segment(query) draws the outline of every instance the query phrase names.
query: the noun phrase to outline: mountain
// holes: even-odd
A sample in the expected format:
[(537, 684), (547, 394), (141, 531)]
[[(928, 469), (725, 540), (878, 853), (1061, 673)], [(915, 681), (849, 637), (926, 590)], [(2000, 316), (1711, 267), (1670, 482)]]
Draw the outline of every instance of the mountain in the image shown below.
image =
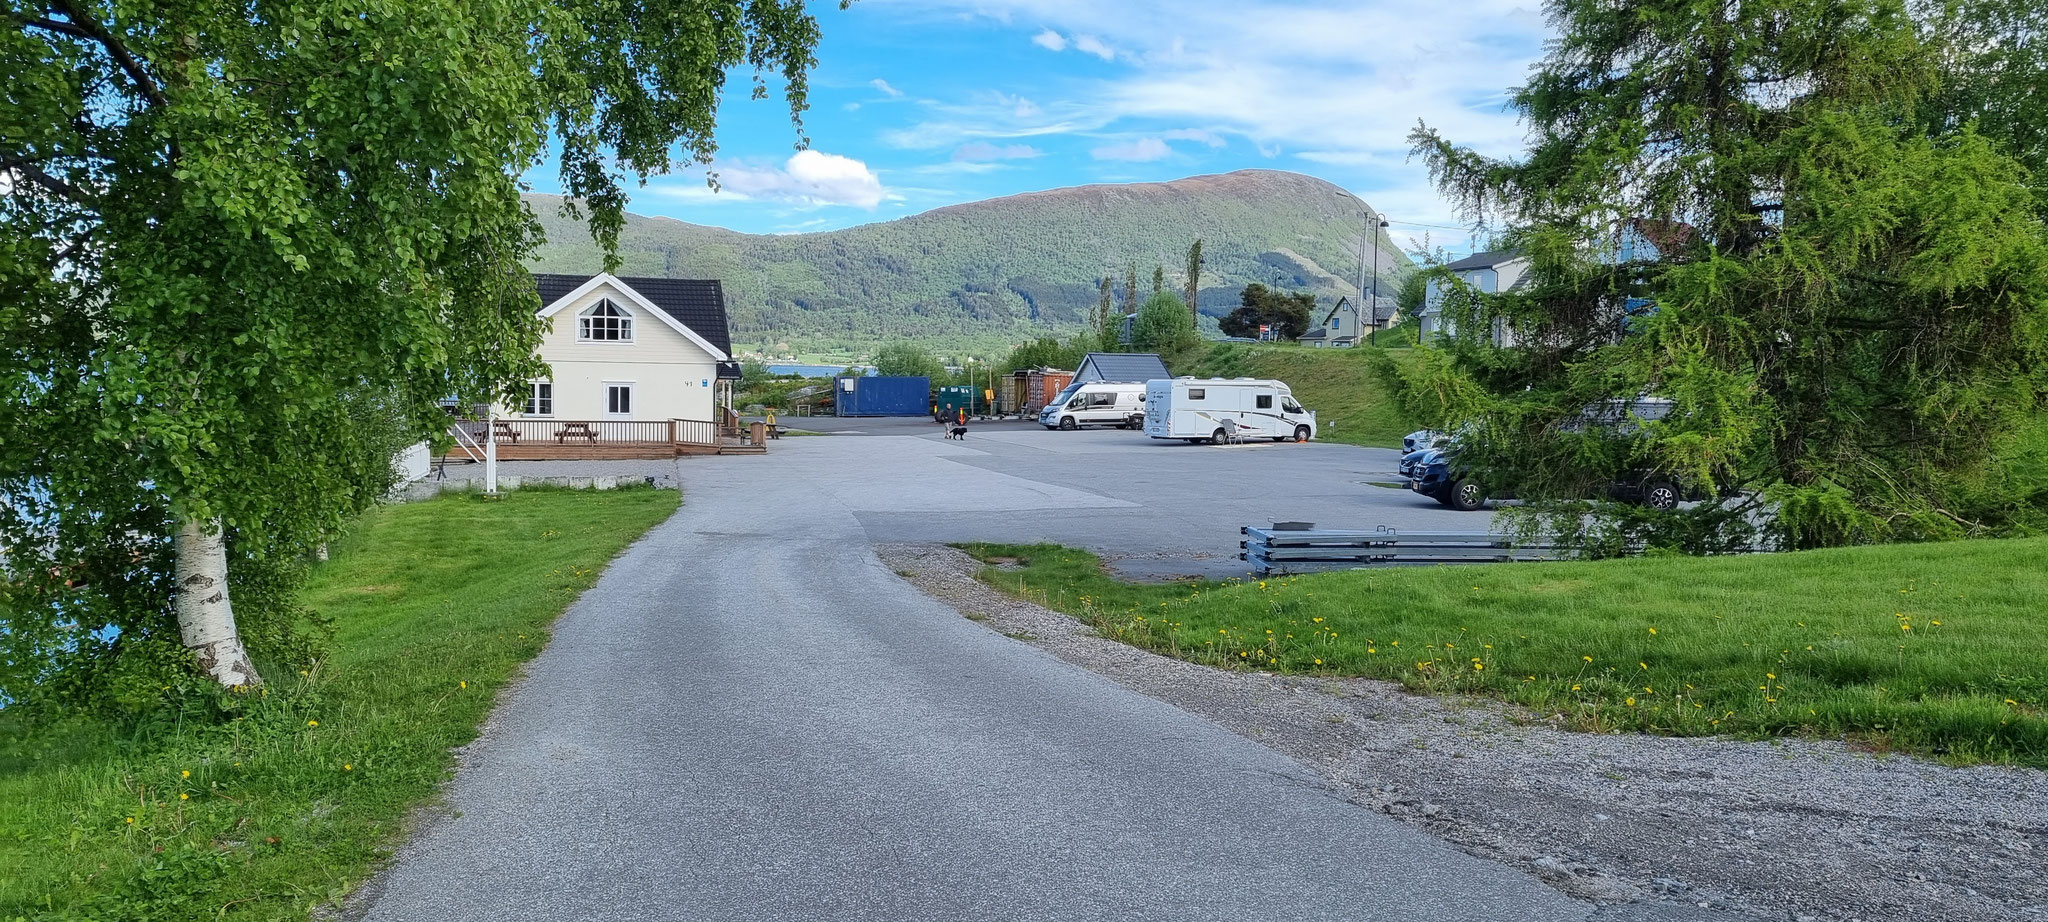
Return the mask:
[[(1150, 294), (1154, 266), (1164, 266), (1170, 289), (1183, 290), (1187, 247), (1198, 237), (1204, 242), (1201, 313), (1217, 317), (1238, 306), (1238, 294), (1248, 282), (1314, 292), (1325, 305), (1354, 292), (1365, 207), (1332, 184), (1302, 174), (1248, 170), (1158, 183), (1079, 186), (944, 207), (910, 217), (835, 231), (792, 235), (751, 235), (669, 219), (629, 216), (620, 244), (621, 274), (721, 279), (728, 294), (733, 340), (741, 351), (852, 357), (890, 340), (915, 340), (940, 349), (991, 355), (1029, 337), (1079, 331), (1098, 297), (1097, 279), (1109, 274), (1121, 294), (1126, 266), (1137, 264), (1141, 300)], [(536, 195), (529, 198), (548, 235), (532, 269), (549, 272), (594, 272), (601, 268), (599, 253), (581, 224), (560, 216), (560, 198)], [(1378, 248), (1382, 295), (1389, 295), (1413, 265), (1383, 232)]]

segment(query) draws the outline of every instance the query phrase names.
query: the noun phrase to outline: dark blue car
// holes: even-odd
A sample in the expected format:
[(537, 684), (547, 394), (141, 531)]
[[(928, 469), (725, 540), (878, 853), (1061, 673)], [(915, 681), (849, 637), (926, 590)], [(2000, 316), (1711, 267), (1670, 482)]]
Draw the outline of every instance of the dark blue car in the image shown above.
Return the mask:
[[(1413, 466), (1409, 484), (1412, 491), (1429, 497), (1448, 507), (1462, 511), (1475, 511), (1483, 508), (1489, 499), (1513, 499), (1509, 495), (1490, 494), (1484, 484), (1457, 468), (1452, 452), (1446, 449), (1434, 449), (1422, 453)], [(1609, 484), (1609, 495), (1618, 501), (1635, 503), (1657, 510), (1674, 510), (1682, 501), (1702, 499), (1703, 495), (1693, 491), (1688, 491), (1670, 479), (1655, 474), (1645, 473)]]

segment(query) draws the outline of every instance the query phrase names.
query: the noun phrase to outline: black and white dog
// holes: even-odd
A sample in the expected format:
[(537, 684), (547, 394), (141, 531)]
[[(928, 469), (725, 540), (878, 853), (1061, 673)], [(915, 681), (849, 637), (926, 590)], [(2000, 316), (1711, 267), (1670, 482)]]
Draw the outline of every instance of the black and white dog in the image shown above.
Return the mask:
[(963, 425), (957, 425), (950, 428), (946, 436), (948, 440), (964, 440), (967, 432), (967, 427)]

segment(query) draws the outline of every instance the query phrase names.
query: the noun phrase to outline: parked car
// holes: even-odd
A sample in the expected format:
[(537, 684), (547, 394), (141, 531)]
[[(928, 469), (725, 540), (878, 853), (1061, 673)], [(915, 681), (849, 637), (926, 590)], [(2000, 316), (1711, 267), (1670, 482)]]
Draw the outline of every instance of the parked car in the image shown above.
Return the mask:
[(1414, 478), (1421, 465), (1430, 453), (1438, 449), (1426, 446), (1405, 452), (1400, 459), (1397, 469), (1398, 474), (1404, 478)]
[(1041, 410), (1038, 421), (1049, 429), (1071, 430), (1091, 425), (1112, 425), (1118, 428), (1140, 428), (1144, 423), (1146, 388), (1144, 383), (1091, 382), (1069, 385)]
[[(1462, 511), (1475, 511), (1483, 508), (1490, 499), (1514, 499), (1510, 494), (1490, 491), (1482, 481), (1457, 467), (1453, 450), (1447, 448), (1424, 451), (1410, 476), (1410, 490), (1434, 499), (1445, 506)], [(1666, 476), (1649, 472), (1640, 472), (1608, 484), (1608, 496), (1618, 501), (1635, 503), (1656, 510), (1673, 510), (1682, 502), (1707, 498), (1704, 492), (1689, 489)]]
[(1445, 433), (1429, 429), (1423, 429), (1409, 434), (1402, 439), (1402, 449), (1404, 457), (1408, 454), (1434, 447), (1439, 447), (1444, 440), (1449, 436)]

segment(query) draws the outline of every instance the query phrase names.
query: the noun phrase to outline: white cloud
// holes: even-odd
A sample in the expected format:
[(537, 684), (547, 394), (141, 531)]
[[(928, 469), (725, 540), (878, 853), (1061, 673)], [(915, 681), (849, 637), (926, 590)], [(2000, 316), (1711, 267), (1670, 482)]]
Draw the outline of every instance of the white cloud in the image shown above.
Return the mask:
[(1106, 61), (1113, 60), (1116, 56), (1116, 51), (1094, 35), (1077, 35), (1073, 41), (1074, 48), (1079, 51), (1094, 55)]
[(1064, 50), (1068, 43), (1065, 37), (1053, 29), (1047, 29), (1032, 38), (1034, 44), (1052, 51), (1057, 52)]
[(894, 87), (884, 79), (880, 78), (876, 78), (870, 81), (870, 85), (883, 93), (890, 98), (899, 98), (903, 96), (903, 92)]
[(1094, 148), (1090, 153), (1096, 160), (1106, 160), (1144, 162), (1156, 161), (1172, 155), (1172, 148), (1159, 138), (1147, 137), (1135, 141), (1113, 144)]
[(886, 192), (878, 176), (861, 161), (846, 157), (805, 149), (791, 156), (783, 167), (720, 164), (716, 170), (723, 189), (746, 197), (816, 206), (841, 205), (873, 210), (885, 199)]
[(985, 141), (977, 141), (965, 144), (955, 150), (952, 155), (953, 161), (968, 162), (982, 162), (1015, 159), (1025, 159), (1039, 157), (1043, 152), (1027, 144), (996, 145)]
[(1524, 84), (1549, 34), (1538, 3), (1528, 0), (1467, 0), (1450, 16), (1440, 0), (1358, 0), (1343, 4), (1291, 1), (1260, 6), (1252, 15), (1236, 0), (920, 0), (889, 5), (906, 16), (959, 14), (1012, 24), (1023, 35), (1053, 33), (1069, 48), (1117, 62), (1105, 76), (1083, 75), (1033, 88), (1034, 101), (1045, 113), (1020, 125), (1012, 106), (958, 106), (889, 138), (904, 147), (941, 148), (971, 140), (1065, 132), (1098, 132), (1209, 144), (1189, 124), (1216, 137), (1240, 138), (1269, 159), (1291, 150), (1305, 152), (1294, 163), (1369, 194), (1374, 189), (1417, 190), (1416, 210), (1401, 217), (1436, 224), (1459, 224), (1449, 206), (1433, 194), (1424, 165), (1409, 160), (1407, 136), (1420, 119), (1453, 140), (1494, 156), (1520, 151), (1526, 135), (1513, 113), (1502, 111), (1508, 88)]
[(1219, 135), (1210, 131), (1199, 129), (1179, 129), (1163, 133), (1161, 137), (1171, 140), (1183, 140), (1199, 142), (1213, 148), (1225, 146), (1227, 142)]

